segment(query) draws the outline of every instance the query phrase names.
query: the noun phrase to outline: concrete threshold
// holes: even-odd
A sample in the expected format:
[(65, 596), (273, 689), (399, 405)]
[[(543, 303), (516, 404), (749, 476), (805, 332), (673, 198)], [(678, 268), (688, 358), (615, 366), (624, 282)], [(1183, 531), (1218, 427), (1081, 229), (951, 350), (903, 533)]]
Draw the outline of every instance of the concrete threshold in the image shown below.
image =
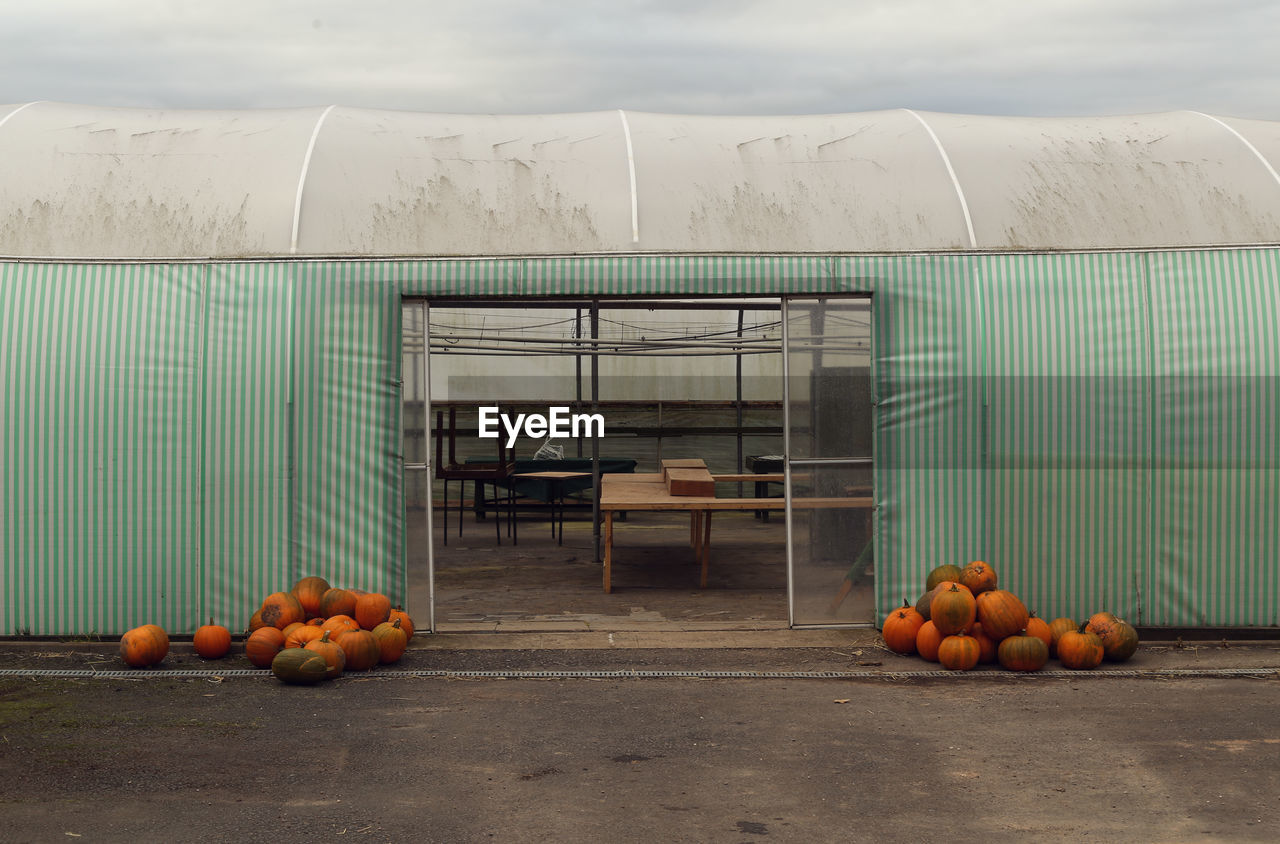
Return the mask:
[(796, 630), (787, 628), (746, 630), (742, 629), (686, 629), (674, 624), (669, 627), (648, 630), (548, 631), (473, 632), (449, 631), (415, 637), (412, 648), (430, 650), (565, 650), (646, 649), (770, 649), (793, 648), (840, 648), (874, 646), (879, 642), (879, 635), (874, 629), (820, 629)]

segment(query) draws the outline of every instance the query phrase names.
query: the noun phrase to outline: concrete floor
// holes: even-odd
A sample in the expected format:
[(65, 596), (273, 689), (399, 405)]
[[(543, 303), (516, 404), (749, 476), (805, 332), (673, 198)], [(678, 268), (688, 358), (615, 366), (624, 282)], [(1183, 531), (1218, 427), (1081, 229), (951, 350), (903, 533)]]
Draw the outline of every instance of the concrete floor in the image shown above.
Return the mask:
[[(501, 545), (496, 542), (493, 522), (465, 514), (460, 538), (456, 513), (451, 514), (449, 545), (441, 543), (443, 527), (438, 513), (434, 522), (436, 631), (547, 632), (678, 630), (695, 631), (786, 629), (788, 625), (785, 525), (779, 514), (765, 522), (748, 513), (725, 513), (714, 516), (708, 588), (698, 588), (700, 570), (689, 545), (689, 516), (681, 513), (634, 512), (615, 524), (613, 591), (605, 594), (589, 514), (575, 514), (566, 519), (563, 545), (554, 542), (546, 518), (522, 517), (518, 529), (518, 544), (512, 544), (504, 529)], [(872, 575), (866, 576), (832, 614), (830, 608), (848, 569), (845, 563), (800, 568), (797, 572), (796, 618), (870, 623), (873, 618)], [(429, 597), (425, 520), (420, 512), (410, 514), (409, 549), (410, 607), (416, 618), (425, 618)]]

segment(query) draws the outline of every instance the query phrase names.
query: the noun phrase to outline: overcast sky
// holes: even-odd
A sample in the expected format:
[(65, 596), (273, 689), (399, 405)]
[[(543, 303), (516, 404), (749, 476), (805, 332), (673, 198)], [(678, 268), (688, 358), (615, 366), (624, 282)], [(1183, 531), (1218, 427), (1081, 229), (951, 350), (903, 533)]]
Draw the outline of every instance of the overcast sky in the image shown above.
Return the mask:
[(417, 2), (300, 0), (0, 0), (0, 104), (50, 100), (84, 104), (176, 108), (248, 108), (329, 105), (466, 113), (533, 113), (616, 109), (705, 114), (772, 114), (846, 112), (902, 107), (946, 112), (1021, 115), (1108, 115), (1191, 109), (1222, 115), (1280, 120), (1280, 3), (1275, 0), (852, 0), (421, 0)]

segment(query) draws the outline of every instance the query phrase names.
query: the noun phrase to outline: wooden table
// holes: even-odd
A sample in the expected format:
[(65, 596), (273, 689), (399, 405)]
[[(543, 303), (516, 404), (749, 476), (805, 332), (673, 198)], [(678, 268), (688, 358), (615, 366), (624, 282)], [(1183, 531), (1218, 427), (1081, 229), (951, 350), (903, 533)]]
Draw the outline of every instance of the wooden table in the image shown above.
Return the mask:
[[(613, 550), (613, 517), (615, 512), (632, 511), (688, 511), (690, 515), (690, 544), (701, 567), (700, 587), (705, 588), (708, 580), (711, 533), (711, 514), (716, 511), (780, 510), (785, 508), (785, 498), (734, 498), (679, 496), (670, 495), (660, 473), (602, 476), (600, 507), (604, 517), (604, 543), (603, 584), (605, 593), (610, 593)], [(847, 497), (817, 498), (793, 498), (792, 506), (797, 509), (846, 509), (869, 508), (873, 506), (872, 497)]]

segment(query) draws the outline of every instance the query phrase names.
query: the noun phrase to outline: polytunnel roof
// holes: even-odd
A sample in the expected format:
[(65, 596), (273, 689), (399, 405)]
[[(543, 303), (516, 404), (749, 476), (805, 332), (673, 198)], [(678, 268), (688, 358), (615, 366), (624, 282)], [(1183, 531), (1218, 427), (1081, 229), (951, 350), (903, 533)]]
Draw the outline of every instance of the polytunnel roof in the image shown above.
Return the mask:
[(695, 116), (613, 111), (544, 115), (475, 115), (416, 113), (342, 107), (230, 111), (122, 109), (41, 102), (0, 107), (0, 256), (65, 258), (516, 255), (649, 252), (704, 253), (821, 253), (1152, 248), (1280, 243), (1280, 123), (1179, 112), (1120, 117), (1054, 118), (972, 116), (902, 110), (808, 116)]

